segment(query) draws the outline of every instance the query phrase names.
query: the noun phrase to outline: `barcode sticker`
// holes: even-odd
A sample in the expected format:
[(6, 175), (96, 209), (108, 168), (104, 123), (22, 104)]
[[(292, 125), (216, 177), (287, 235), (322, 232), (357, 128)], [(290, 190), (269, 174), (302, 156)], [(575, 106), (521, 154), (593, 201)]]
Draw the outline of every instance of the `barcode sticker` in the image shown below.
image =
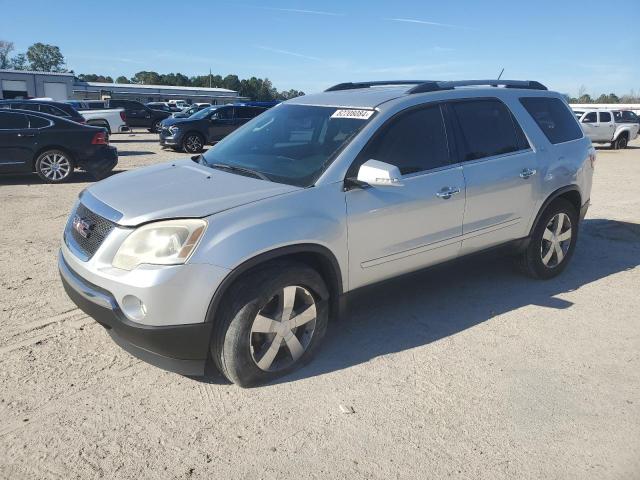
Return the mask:
[(337, 109), (331, 117), (332, 118), (344, 118), (361, 119), (365, 120), (370, 118), (374, 112), (373, 110), (351, 109)]

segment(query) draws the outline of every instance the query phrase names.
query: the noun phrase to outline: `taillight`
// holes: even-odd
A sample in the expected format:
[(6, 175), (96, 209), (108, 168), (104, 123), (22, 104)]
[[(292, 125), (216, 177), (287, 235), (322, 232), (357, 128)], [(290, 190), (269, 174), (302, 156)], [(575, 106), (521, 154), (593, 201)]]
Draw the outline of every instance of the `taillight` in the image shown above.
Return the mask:
[(94, 136), (91, 143), (94, 145), (108, 145), (108, 141), (107, 134), (104, 132), (97, 132)]
[(120, 111), (120, 116), (123, 122), (126, 122), (126, 116), (124, 111)]

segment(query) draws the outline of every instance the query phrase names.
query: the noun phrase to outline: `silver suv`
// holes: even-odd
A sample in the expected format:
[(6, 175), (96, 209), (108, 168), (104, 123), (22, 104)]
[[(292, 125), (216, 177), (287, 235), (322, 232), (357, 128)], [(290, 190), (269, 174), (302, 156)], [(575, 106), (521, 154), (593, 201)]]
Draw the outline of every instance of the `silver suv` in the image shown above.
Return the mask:
[(242, 386), (261, 384), (307, 363), (319, 347), (330, 317), (338, 317), (347, 294), (373, 283), (496, 246), (511, 246), (524, 273), (544, 280), (558, 275), (568, 265), (576, 245), (579, 224), (589, 205), (595, 152), (561, 95), (547, 91), (539, 82), (482, 80), (449, 82), (417, 81), (343, 83), (316, 94), (293, 99), (266, 111), (200, 156), (126, 172), (95, 184), (82, 192), (66, 226), (58, 266), (67, 293), (79, 307), (101, 323), (116, 342), (135, 356), (166, 369), (189, 375), (202, 375), (211, 363), (230, 380)]

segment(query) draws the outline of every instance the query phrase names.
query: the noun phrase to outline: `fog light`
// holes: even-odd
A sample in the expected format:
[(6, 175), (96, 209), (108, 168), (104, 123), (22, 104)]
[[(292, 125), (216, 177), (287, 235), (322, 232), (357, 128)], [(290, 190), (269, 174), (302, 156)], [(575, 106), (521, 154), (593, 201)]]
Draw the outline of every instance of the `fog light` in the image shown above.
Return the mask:
[(128, 295), (123, 298), (122, 303), (122, 309), (125, 314), (129, 317), (134, 320), (140, 320), (144, 318), (147, 314), (146, 307), (142, 301), (134, 295)]

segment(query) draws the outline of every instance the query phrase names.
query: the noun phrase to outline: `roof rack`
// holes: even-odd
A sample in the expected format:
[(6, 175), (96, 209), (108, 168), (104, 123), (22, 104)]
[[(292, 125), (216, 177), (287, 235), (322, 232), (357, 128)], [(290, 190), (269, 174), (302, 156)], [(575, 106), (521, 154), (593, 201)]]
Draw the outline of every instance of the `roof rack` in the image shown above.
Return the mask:
[(540, 90), (547, 90), (547, 87), (537, 81), (521, 80), (504, 80), (491, 79), (487, 80), (471, 80), (449, 81), (406, 80), (386, 81), (356, 82), (348, 82), (335, 85), (325, 90), (325, 92), (355, 89), (366, 88), (378, 86), (403, 85), (416, 85), (407, 91), (408, 94), (431, 92), (454, 89), (458, 87), (475, 86), (484, 86), (514, 88)]

